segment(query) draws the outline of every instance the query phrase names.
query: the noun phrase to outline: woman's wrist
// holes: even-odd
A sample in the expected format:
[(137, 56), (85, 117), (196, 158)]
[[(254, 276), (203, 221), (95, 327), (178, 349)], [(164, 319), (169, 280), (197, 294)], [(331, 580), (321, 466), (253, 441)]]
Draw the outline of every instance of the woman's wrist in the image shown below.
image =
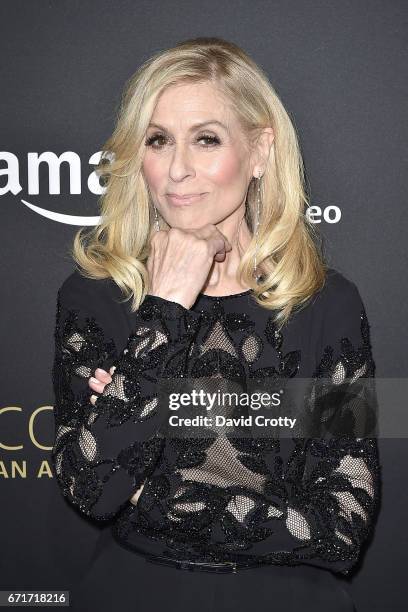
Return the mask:
[(192, 306), (186, 303), (184, 298), (178, 294), (174, 293), (170, 293), (148, 292), (145, 299), (149, 296), (155, 298), (176, 304), (187, 310)]

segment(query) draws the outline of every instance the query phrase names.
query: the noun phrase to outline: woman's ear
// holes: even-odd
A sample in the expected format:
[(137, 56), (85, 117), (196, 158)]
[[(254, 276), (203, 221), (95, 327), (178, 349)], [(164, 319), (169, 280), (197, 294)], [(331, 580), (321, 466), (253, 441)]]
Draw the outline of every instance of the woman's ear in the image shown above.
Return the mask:
[(255, 156), (256, 162), (253, 168), (253, 176), (257, 177), (265, 172), (265, 167), (269, 158), (270, 152), (273, 144), (274, 138), (274, 133), (272, 127), (268, 127), (263, 129), (258, 137), (255, 149)]

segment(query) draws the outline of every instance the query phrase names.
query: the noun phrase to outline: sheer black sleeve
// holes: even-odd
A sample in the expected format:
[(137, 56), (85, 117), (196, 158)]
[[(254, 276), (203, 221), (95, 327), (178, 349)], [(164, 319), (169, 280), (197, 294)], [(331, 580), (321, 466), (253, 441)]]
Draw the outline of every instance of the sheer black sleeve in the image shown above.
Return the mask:
[[(52, 451), (52, 461), (57, 482), (64, 496), (83, 513), (95, 519), (110, 519), (123, 507), (159, 461), (165, 441), (161, 428), (169, 416), (158, 409), (157, 382), (161, 372), (167, 367), (167, 376), (174, 367), (174, 375), (187, 347), (190, 327), (194, 321), (194, 313), (177, 303), (148, 294), (134, 316), (134, 330), (129, 337), (125, 348), (119, 352), (110, 333), (115, 318), (122, 312), (110, 297), (99, 290), (94, 294), (88, 290), (81, 291), (78, 284), (64, 283), (58, 292), (55, 334), (55, 354), (52, 372), (54, 392), (55, 439)], [(93, 406), (89, 397), (96, 393), (88, 386), (88, 380), (98, 366), (108, 370), (112, 364), (116, 367), (111, 383), (107, 384)]]
[(361, 548), (374, 526), (380, 494), (380, 469), (376, 437), (363, 437), (360, 419), (365, 422), (365, 426), (372, 435), (375, 418), (376, 398), (374, 382), (375, 366), (371, 348), (369, 326), (366, 311), (357, 287), (349, 281), (341, 286), (341, 291), (328, 292), (324, 301), (320, 337), (316, 345), (316, 367), (310, 393), (306, 398), (305, 409), (316, 413), (321, 425), (321, 437), (316, 437), (316, 423), (313, 424), (314, 437), (286, 440), (286, 446), (291, 446), (291, 450), (283, 463), (279, 477), (270, 483), (276, 488), (277, 482), (280, 492), (276, 512), (290, 535), (291, 543), (272, 555), (275, 562), (304, 563), (319, 566), (343, 574), (348, 574), (359, 558)]

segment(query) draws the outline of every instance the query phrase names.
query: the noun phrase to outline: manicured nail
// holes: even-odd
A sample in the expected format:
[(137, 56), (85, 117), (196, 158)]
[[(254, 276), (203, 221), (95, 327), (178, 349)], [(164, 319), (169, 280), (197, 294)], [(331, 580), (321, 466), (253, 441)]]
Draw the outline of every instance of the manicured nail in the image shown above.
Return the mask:
[(95, 384), (96, 382), (96, 384), (100, 384), (100, 381), (93, 377), (90, 377), (90, 381)]

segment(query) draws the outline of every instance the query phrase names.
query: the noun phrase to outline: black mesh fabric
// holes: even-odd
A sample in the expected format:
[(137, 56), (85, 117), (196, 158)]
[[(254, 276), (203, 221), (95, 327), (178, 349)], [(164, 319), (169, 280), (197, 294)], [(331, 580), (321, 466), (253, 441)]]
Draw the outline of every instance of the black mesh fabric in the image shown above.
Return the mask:
[[(379, 497), (379, 466), (377, 444), (375, 438), (260, 438), (250, 434), (237, 436), (219, 427), (206, 427), (206, 435), (191, 437), (168, 436), (168, 413), (159, 403), (160, 381), (182, 380), (213, 381), (209, 388), (231, 389), (231, 384), (242, 386), (250, 379), (272, 377), (283, 380), (298, 376), (331, 381), (332, 385), (357, 385), (359, 378), (375, 376), (366, 311), (356, 286), (332, 269), (322, 292), (296, 313), (281, 331), (274, 322), (274, 313), (257, 304), (250, 291), (218, 298), (200, 294), (190, 311), (177, 303), (148, 294), (136, 313), (130, 313), (129, 307), (114, 300), (110, 287), (75, 275), (64, 283), (58, 294), (53, 377), (55, 396), (55, 443), (52, 453), (55, 475), (63, 494), (79, 511), (98, 521), (113, 520), (116, 540), (127, 549), (157, 551), (176, 558), (209, 561), (256, 559), (273, 564), (310, 564), (347, 574), (356, 563), (362, 546), (373, 528)], [(88, 380), (98, 366), (106, 369), (115, 364), (114, 375), (93, 407)], [(124, 343), (126, 324), (131, 332)]]

